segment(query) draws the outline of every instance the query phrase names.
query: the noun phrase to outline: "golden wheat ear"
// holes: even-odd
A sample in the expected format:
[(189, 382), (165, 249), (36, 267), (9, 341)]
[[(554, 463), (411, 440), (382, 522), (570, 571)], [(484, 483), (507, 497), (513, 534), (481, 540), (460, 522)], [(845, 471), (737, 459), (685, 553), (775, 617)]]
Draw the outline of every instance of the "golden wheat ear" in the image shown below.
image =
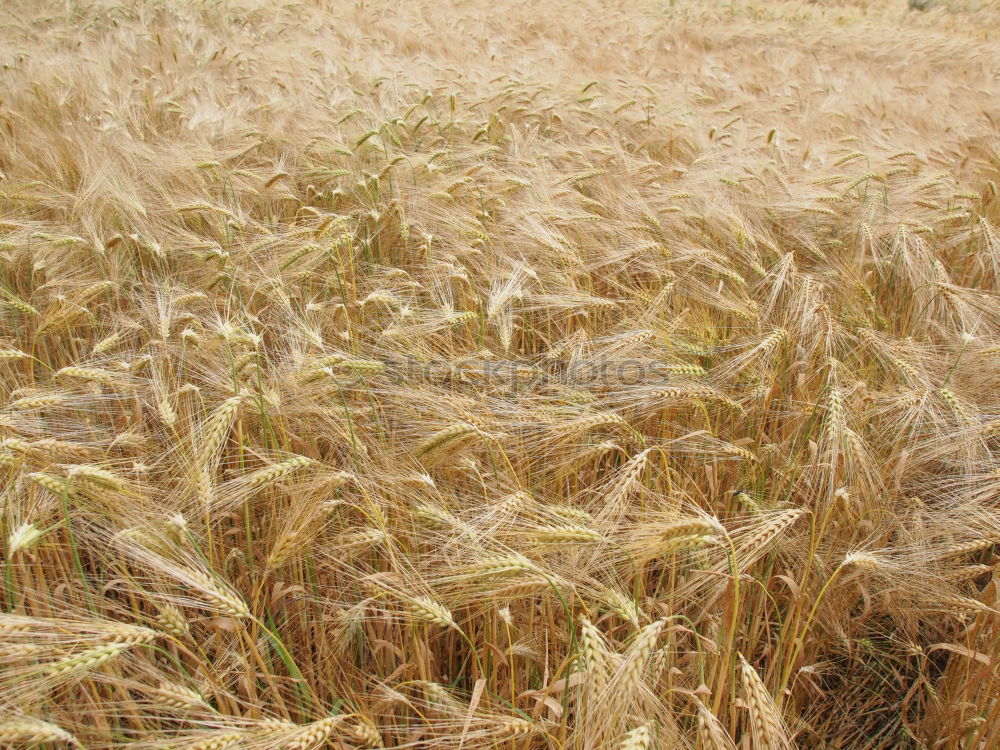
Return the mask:
[(740, 680), (743, 698), (747, 706), (750, 727), (755, 746), (772, 750), (787, 750), (793, 746), (780, 713), (765, 685), (756, 670), (739, 653)]
[(78, 747), (83, 747), (77, 738), (53, 723), (33, 718), (24, 717), (8, 719), (0, 721), (0, 740), (12, 746), (24, 746), (29, 747), (48, 743)]

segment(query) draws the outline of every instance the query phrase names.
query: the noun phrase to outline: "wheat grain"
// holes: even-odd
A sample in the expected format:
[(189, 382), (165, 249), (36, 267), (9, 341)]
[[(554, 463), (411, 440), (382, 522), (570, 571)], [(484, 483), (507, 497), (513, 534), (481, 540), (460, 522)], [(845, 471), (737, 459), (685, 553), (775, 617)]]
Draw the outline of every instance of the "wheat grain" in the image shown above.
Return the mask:
[(213, 458), (221, 446), (244, 399), (240, 394), (226, 400), (210, 414), (201, 427), (199, 440), (196, 446), (194, 461), (196, 465), (203, 465)]
[(457, 628), (450, 611), (445, 607), (429, 597), (419, 596), (411, 598), (406, 598), (404, 603), (408, 612), (417, 619), (444, 628)]
[(379, 732), (375, 724), (371, 720), (366, 717), (358, 717), (353, 721), (348, 723), (345, 727), (345, 731), (357, 741), (359, 742), (362, 747), (377, 748), (382, 747), (382, 740)]
[(183, 746), (188, 750), (223, 750), (238, 745), (243, 737), (240, 733), (232, 732), (226, 732), (213, 735)]
[(655, 647), (661, 632), (666, 624), (666, 620), (657, 620), (641, 629), (626, 654), (622, 669), (621, 682), (616, 684), (616, 688), (626, 695), (632, 692), (638, 685), (643, 672)]
[(249, 488), (255, 488), (272, 482), (312, 463), (311, 459), (301, 456), (297, 456), (258, 470), (251, 473), (243, 478), (244, 484)]
[(146, 689), (148, 693), (160, 704), (169, 708), (183, 709), (209, 707), (198, 692), (186, 687), (161, 680), (158, 687)]
[(178, 578), (187, 582), (204, 598), (209, 606), (233, 617), (241, 618), (250, 616), (246, 603), (233, 592), (216, 582), (211, 576), (193, 569), (178, 570)]
[(95, 669), (101, 665), (114, 659), (127, 648), (127, 644), (120, 643), (96, 647), (83, 652), (56, 660), (45, 665), (44, 670), (49, 675), (65, 678)]
[(740, 677), (743, 696), (748, 708), (754, 746), (767, 750), (790, 747), (782, 719), (775, 706), (772, 697), (755, 669), (740, 653)]
[(9, 558), (13, 558), (17, 553), (23, 550), (29, 552), (35, 548), (45, 533), (38, 529), (34, 524), (28, 523), (22, 523), (11, 532), (8, 538), (8, 554)]
[(631, 730), (624, 737), (619, 745), (619, 750), (649, 750), (652, 746), (652, 734), (649, 725), (643, 725)]
[(603, 536), (598, 532), (582, 526), (566, 525), (552, 526), (537, 527), (531, 531), (530, 535), (533, 540), (543, 544), (590, 544), (603, 541)]
[(319, 747), (324, 743), (343, 721), (343, 717), (333, 716), (314, 722), (299, 729), (283, 742), (283, 746), (293, 750), (304, 750)]
[(190, 629), (188, 622), (181, 611), (176, 607), (168, 603), (164, 603), (157, 606), (158, 614), (155, 619), (156, 623), (163, 632), (177, 638), (183, 638), (189, 635)]
[(0, 721), (0, 741), (7, 745), (29, 747), (47, 743), (61, 743), (73, 746), (81, 746), (79, 742), (73, 735), (56, 725), (49, 722), (32, 718), (22, 717)]

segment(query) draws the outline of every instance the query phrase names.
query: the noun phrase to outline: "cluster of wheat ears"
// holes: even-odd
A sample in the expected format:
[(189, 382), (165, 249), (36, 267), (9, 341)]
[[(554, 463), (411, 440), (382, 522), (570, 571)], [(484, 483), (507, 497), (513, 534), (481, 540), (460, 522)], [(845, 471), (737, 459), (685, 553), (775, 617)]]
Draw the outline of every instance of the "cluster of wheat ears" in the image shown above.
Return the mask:
[(1000, 150), (989, 105), (1000, 97), (997, 7), (946, 2), (921, 15), (890, 2), (569, 2), (194, 2), (12, 0), (0, 13), (0, 745), (189, 749), (359, 747), (562, 749), (996, 748), (1000, 742), (1000, 578)]

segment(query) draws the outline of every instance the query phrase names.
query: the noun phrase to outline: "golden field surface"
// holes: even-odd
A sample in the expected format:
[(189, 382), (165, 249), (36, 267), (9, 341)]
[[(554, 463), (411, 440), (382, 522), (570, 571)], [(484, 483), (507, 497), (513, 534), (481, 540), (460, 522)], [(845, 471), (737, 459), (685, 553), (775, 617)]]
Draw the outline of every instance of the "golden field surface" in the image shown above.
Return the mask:
[(516, 2), (7, 0), (0, 20), (0, 746), (203, 750), (391, 747), (511, 750), (889, 748), (991, 749), (1000, 745), (1000, 133), (1000, 7), (986, 0), (941, 0), (909, 12), (905, 0), (597, 0)]

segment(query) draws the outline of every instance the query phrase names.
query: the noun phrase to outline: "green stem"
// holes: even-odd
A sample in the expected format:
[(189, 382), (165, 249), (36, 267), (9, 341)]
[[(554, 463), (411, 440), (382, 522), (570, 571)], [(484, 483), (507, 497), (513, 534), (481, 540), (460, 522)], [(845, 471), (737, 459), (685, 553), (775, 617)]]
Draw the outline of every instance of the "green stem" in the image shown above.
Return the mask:
[(81, 580), (84, 589), (87, 593), (88, 605), (91, 611), (96, 611), (92, 597), (92, 592), (80, 557), (76, 540), (72, 527), (69, 500), (69, 487), (67, 485), (60, 494), (60, 498), (64, 516), (64, 521), (71, 550), (74, 563)]

